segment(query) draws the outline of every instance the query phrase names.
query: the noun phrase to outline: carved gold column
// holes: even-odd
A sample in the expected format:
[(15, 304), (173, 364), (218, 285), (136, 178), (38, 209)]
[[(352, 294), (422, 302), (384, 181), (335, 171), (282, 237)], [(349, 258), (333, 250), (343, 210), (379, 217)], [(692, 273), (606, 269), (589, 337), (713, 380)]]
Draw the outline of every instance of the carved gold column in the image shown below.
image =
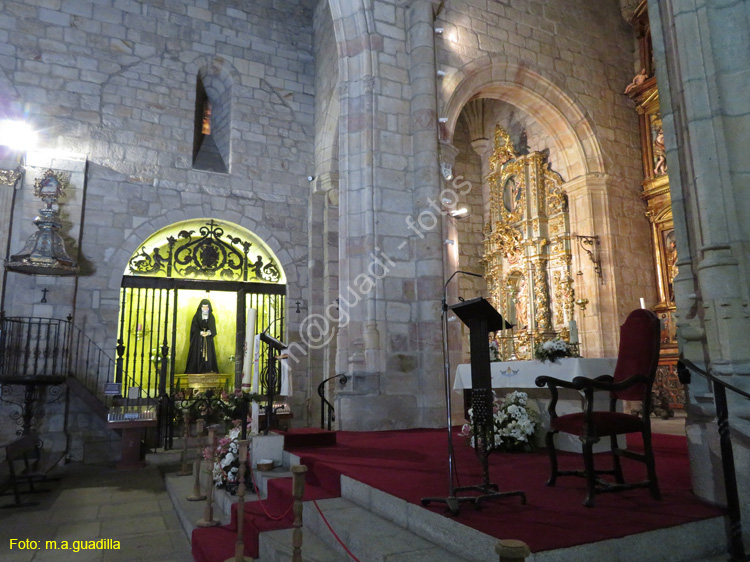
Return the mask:
[(664, 408), (666, 416), (670, 407), (682, 407), (685, 401), (684, 389), (677, 379), (676, 364), (679, 354), (676, 338), (674, 289), (673, 284), (677, 271), (676, 261), (679, 250), (676, 245), (666, 155), (663, 138), (658, 85), (653, 71), (652, 50), (647, 5), (645, 0), (635, 8), (631, 21), (638, 38), (641, 70), (625, 88), (624, 93), (632, 99), (638, 114), (641, 137), (643, 180), (642, 197), (647, 204), (646, 215), (651, 226), (654, 261), (654, 270), (658, 291), (658, 301), (652, 308), (661, 321), (661, 349), (659, 367), (655, 384), (655, 391), (659, 397), (654, 406)]

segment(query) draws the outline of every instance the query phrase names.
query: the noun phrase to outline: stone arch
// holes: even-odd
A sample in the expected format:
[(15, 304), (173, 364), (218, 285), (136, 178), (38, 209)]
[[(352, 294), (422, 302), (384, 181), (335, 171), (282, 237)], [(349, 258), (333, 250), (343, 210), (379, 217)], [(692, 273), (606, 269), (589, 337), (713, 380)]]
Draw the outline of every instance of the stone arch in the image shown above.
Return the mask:
[[(339, 60), (327, 62), (323, 73), (326, 77), (324, 96), (330, 91), (330, 95), (326, 96), (324, 102), (317, 102), (319, 106), (316, 110), (315, 175), (319, 178), (331, 178), (324, 181), (337, 188), (335, 180), (338, 176), (339, 164), (339, 127), (341, 108), (339, 96)], [(316, 33), (322, 37), (319, 48), (323, 51), (323, 58), (327, 59), (330, 54), (338, 54), (340, 47), (337, 43), (332, 16), (328, 4), (321, 4), (320, 29), (316, 29)]]
[(482, 57), (462, 67), (443, 84), (445, 127), (444, 135), (448, 141), (452, 140), (458, 118), (467, 102), (476, 97), (495, 98), (511, 104), (536, 118), (540, 124), (549, 134), (549, 139), (564, 163), (559, 171), (567, 181), (578, 177), (604, 173), (604, 161), (601, 149), (588, 118), (565, 91), (552, 81), (523, 64), (504, 57)]
[[(610, 256), (614, 255), (614, 238), (618, 228), (617, 222), (607, 210), (617, 189), (617, 180), (606, 173), (604, 155), (590, 119), (585, 112), (561, 86), (563, 76), (543, 76), (529, 65), (510, 57), (495, 55), (480, 58), (466, 64), (443, 81), (441, 94), (442, 104), (441, 117), (445, 117), (441, 134), (443, 140), (452, 143), (459, 116), (470, 100), (480, 98), (496, 99), (517, 108), (536, 122), (545, 134), (551, 152), (557, 155), (556, 171), (563, 177), (565, 190), (569, 197), (572, 228), (578, 233), (594, 233), (600, 237), (605, 279), (618, 280), (618, 272)], [(580, 328), (587, 343), (585, 352), (593, 356), (616, 356), (617, 329), (619, 325), (620, 307), (615, 289), (617, 282), (603, 284), (585, 261), (582, 265), (588, 300), (597, 304)]]

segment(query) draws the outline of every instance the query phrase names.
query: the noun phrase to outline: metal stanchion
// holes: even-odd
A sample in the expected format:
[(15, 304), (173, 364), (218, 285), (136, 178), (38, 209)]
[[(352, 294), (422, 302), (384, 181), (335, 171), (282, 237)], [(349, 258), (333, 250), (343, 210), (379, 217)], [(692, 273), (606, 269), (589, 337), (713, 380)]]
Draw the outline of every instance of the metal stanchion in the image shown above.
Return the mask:
[(302, 562), (301, 548), (303, 539), (302, 522), (303, 501), (305, 482), (305, 474), (308, 470), (306, 466), (302, 465), (296, 465), (290, 468), (293, 476), (294, 517), (293, 528), (293, 553), (292, 562)]
[(238, 500), (236, 504), (237, 514), (237, 537), (235, 545), (235, 555), (224, 562), (253, 562), (252, 558), (244, 556), (244, 497), (246, 492), (245, 475), (247, 467), (248, 449), (248, 440), (239, 440), (239, 453), (240, 464), (239, 471), (239, 483), (237, 493)]
[(183, 430), (183, 443), (181, 465), (181, 470), (176, 473), (180, 476), (190, 475), (192, 471), (188, 469), (187, 451), (188, 447), (188, 441), (190, 433), (189, 429), (190, 421), (190, 415), (188, 411), (185, 411), (183, 414), (184, 432)]
[(495, 550), (499, 557), (499, 562), (523, 562), (531, 553), (530, 549), (527, 544), (522, 541), (513, 539), (503, 539), (505, 540), (500, 540), (496, 543)]
[(196, 522), (196, 526), (201, 527), (210, 527), (220, 525), (219, 521), (213, 519), (213, 472), (213, 468), (217, 460), (216, 456), (215, 435), (215, 429), (210, 429), (208, 433), (208, 446), (212, 452), (211, 463), (209, 467), (209, 481), (207, 489), (206, 506), (204, 510), (204, 517)]
[(203, 458), (203, 452), (202, 448), (203, 442), (204, 420), (199, 418), (196, 422), (196, 434), (198, 442), (198, 450), (197, 457), (194, 461), (193, 467), (194, 483), (192, 494), (185, 498), (189, 501), (201, 501), (206, 499), (206, 495), (202, 493), (200, 486), (200, 469)]

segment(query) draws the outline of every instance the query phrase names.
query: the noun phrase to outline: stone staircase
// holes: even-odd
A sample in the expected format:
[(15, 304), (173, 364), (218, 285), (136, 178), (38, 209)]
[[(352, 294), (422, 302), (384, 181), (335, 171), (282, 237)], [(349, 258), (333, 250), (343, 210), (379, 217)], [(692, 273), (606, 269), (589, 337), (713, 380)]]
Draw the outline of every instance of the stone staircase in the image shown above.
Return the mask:
[[(498, 556), (495, 552), (496, 539), (467, 527), (456, 520), (409, 503), (344, 476), (341, 480), (341, 497), (305, 502), (303, 512), (303, 560), (311, 562), (352, 561), (334, 533), (356, 558), (364, 562), (445, 562), (478, 561), (497, 562)], [(681, 526), (563, 549), (536, 553), (527, 558), (527, 562), (613, 561), (674, 562), (725, 560), (724, 520), (720, 517)], [(166, 474), (166, 487), (186, 533), (190, 537), (196, 521), (204, 516), (205, 502), (189, 502), (184, 498), (192, 492), (194, 477)], [(281, 529), (260, 534), (258, 561), (263, 562), (289, 561), (292, 556), (292, 529)], [(300, 464), (299, 457), (284, 451), (274, 455), (268, 453), (270, 447), (266, 442), (264, 458), (277, 456), (278, 467), (268, 472), (254, 471), (255, 479), (262, 498), (271, 479), (292, 477), (288, 467)], [(215, 497), (214, 517), (226, 525), (230, 521), (231, 505), (237, 499), (219, 490)], [(253, 501), (258, 497), (250, 493), (245, 501)], [(208, 482), (205, 474), (203, 487)]]

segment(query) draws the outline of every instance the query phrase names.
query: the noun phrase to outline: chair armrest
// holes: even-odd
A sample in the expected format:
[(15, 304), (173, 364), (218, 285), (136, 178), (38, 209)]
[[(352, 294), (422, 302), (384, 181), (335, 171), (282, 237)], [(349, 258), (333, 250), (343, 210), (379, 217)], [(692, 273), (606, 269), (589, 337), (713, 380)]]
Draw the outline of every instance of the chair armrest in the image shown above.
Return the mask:
[(540, 376), (535, 379), (536, 386), (541, 387), (548, 386), (551, 390), (556, 387), (567, 388), (577, 390), (581, 390), (582, 386), (574, 381), (579, 378), (585, 378), (583, 377), (577, 377), (572, 381), (564, 380), (549, 376)]
[(566, 388), (581, 391), (581, 386), (572, 381), (564, 380), (549, 376), (540, 376), (535, 379), (536, 386), (541, 387), (547, 386), (550, 390), (551, 398), (547, 408), (549, 414), (551, 419), (557, 418), (556, 406), (558, 402), (559, 398), (558, 388)]
[(604, 391), (615, 392), (624, 390), (638, 384), (649, 384), (649, 379), (644, 375), (635, 375), (618, 383), (614, 383), (612, 377), (608, 375), (604, 375), (593, 379), (581, 376), (573, 378), (573, 382), (580, 389), (585, 391), (589, 389), (596, 391)]

